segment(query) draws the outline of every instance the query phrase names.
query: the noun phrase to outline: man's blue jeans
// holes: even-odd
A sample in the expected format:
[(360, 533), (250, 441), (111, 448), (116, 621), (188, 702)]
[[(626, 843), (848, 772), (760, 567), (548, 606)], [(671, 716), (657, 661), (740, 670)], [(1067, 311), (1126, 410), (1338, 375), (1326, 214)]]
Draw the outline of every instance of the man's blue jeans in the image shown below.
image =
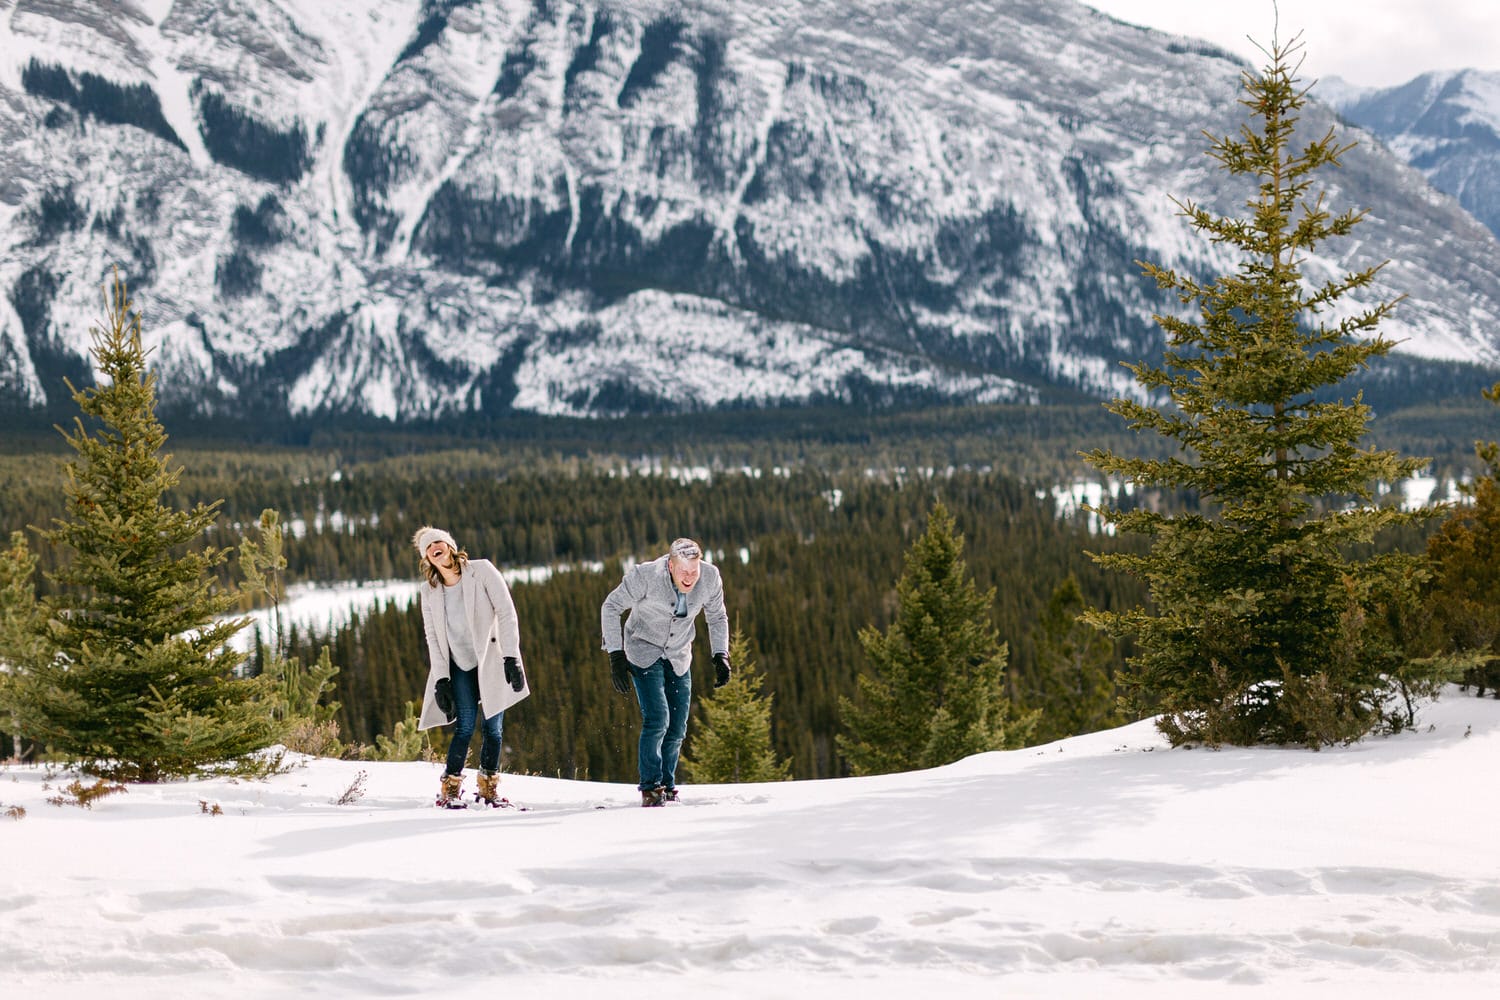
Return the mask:
[[(464, 670), (450, 667), (450, 678), (456, 714), (455, 727), (446, 757), (446, 774), (459, 775), (464, 767), (469, 747), (479, 714), (478, 669)], [(480, 753), (480, 769), (492, 773), (499, 770), (501, 754), (503, 711), (482, 720), (483, 735)]]
[(631, 666), (631, 673), (642, 715), (642, 727), (638, 749), (639, 789), (644, 791), (658, 787), (675, 788), (675, 773), (686, 731), (691, 700), (691, 672), (679, 676), (675, 673), (669, 660), (661, 658), (648, 667)]

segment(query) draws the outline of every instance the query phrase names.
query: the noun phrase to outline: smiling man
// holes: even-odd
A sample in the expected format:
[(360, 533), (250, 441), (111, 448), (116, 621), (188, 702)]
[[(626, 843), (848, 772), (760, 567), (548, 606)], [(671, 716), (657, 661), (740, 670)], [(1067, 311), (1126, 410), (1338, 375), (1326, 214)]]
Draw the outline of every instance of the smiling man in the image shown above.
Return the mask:
[[(633, 685), (643, 720), (637, 754), (643, 806), (659, 806), (678, 799), (675, 774), (691, 706), (691, 645), (700, 611), (708, 624), (716, 688), (728, 681), (732, 670), (728, 657), (728, 626), (720, 573), (714, 565), (703, 562), (701, 545), (689, 538), (678, 538), (665, 556), (629, 569), (601, 607), (602, 648), (609, 654), (613, 688), (624, 695)], [(629, 612), (622, 630), (621, 615)]]

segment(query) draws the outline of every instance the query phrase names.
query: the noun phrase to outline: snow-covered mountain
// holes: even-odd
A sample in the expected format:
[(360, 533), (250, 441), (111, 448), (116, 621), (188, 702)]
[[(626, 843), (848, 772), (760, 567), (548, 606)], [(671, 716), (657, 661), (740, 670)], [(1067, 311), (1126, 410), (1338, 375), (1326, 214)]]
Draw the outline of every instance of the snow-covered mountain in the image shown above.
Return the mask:
[[(354, 412), (405, 419), (477, 409), (594, 414), (815, 400), (1028, 399), (1050, 384), (1111, 393), (1129, 387), (1119, 362), (1156, 351), (1151, 313), (1170, 307), (1132, 262), (1141, 258), (1195, 270), (1223, 265), (1176, 217), (1169, 193), (1234, 210), (1246, 196), (1205, 157), (1202, 133), (1238, 127), (1241, 63), (1205, 44), (1123, 24), (1069, 0), (976, 0), (896, 5), (874, 0), (226, 0), (0, 0), (0, 388), (35, 407), (58, 397), (62, 374), (85, 378), (88, 332), (110, 264), (121, 263), (144, 314), (167, 402), (239, 416)], [(1494, 236), (1397, 158), (1372, 144), (1355, 149), (1328, 179), (1335, 204), (1369, 206), (1372, 216), (1332, 257), (1307, 262), (1310, 279), (1391, 258), (1370, 299), (1409, 296), (1385, 331), (1410, 355), (1500, 366), (1500, 248)], [(1310, 107), (1304, 121), (1315, 132), (1333, 122), (1329, 108)]]
[(1495, 233), (1500, 235), (1500, 72), (1465, 70), (1423, 74), (1400, 86), (1380, 89), (1350, 88), (1336, 80), (1327, 92), (1321, 83), (1318, 94), (1339, 109), (1346, 118), (1377, 134), (1391, 149), (1424, 174), (1436, 188), (1455, 197), (1460, 204)]

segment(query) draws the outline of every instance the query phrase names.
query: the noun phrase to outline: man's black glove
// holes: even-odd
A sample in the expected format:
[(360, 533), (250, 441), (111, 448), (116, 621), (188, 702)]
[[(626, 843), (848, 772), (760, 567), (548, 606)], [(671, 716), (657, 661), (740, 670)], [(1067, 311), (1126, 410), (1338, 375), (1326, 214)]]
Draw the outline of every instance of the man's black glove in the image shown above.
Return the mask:
[(720, 653), (711, 655), (715, 670), (714, 683), (715, 688), (721, 687), (729, 681), (732, 671), (727, 653)]
[(525, 679), (523, 669), (516, 657), (507, 656), (503, 658), (504, 678), (517, 693), (525, 687)]
[(623, 649), (609, 652), (609, 656), (612, 684), (617, 693), (628, 694), (632, 685), (630, 670), (630, 665), (625, 653)]
[(450, 722), (455, 718), (455, 705), (452, 692), (451, 680), (447, 677), (442, 677), (436, 682), (434, 694), (435, 704)]

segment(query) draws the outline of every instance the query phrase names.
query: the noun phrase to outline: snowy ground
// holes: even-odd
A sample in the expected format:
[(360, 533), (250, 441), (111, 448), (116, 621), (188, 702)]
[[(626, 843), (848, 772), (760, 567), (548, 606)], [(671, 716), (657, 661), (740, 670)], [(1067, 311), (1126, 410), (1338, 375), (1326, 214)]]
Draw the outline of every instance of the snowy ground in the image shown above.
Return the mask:
[[(0, 769), (0, 810), (21, 805), (25, 818), (0, 821), (0, 982), (7, 997), (336, 997), (429, 996), (594, 997), (916, 998), (1492, 997), (1500, 987), (1500, 803), (1492, 784), (1500, 759), (1500, 702), (1453, 694), (1426, 708), (1418, 732), (1337, 749), (1168, 750), (1147, 723), (904, 776), (746, 786), (686, 787), (681, 806), (641, 810), (632, 787), (507, 775), (501, 789), (531, 811), (433, 810), (438, 764), (366, 764), (321, 760), (266, 782), (209, 781), (132, 787), (85, 810), (46, 802), (69, 777), (26, 766)], [(357, 802), (334, 805), (365, 771)]]

